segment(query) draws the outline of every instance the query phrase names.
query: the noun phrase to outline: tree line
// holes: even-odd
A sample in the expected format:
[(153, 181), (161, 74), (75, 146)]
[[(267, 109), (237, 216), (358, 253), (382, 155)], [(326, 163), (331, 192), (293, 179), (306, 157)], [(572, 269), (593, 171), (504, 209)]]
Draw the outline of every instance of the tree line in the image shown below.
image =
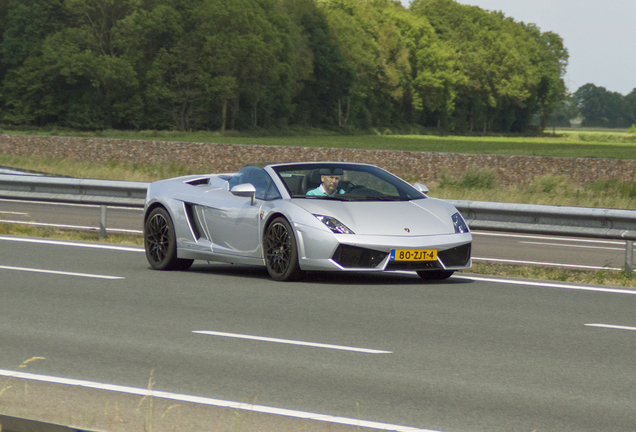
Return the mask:
[(628, 128), (636, 123), (636, 87), (626, 96), (616, 92), (609, 91), (605, 88), (589, 83), (580, 87), (575, 93), (568, 95), (561, 105), (556, 108), (548, 124), (556, 126), (570, 126), (570, 120), (581, 117), (581, 126), (588, 127), (621, 128)]
[(0, 0), (0, 121), (13, 125), (54, 126), (82, 129), (149, 129), (218, 130), (289, 126), (366, 128), (417, 125), (457, 132), (527, 132), (536, 118), (543, 129), (554, 111), (567, 97), (563, 78), (569, 55), (560, 36), (515, 20), (499, 12), (490, 12), (450, 0), (414, 0), (407, 9), (397, 0)]

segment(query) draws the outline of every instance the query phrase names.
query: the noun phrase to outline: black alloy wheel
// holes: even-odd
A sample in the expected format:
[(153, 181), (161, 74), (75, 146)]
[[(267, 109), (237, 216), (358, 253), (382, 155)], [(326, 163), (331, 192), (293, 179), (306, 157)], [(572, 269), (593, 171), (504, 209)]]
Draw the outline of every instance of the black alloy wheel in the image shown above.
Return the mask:
[(300, 279), (304, 273), (299, 267), (298, 258), (298, 250), (296, 240), (292, 229), (288, 221), (283, 217), (278, 217), (272, 221), (265, 233), (263, 240), (266, 264), (268, 272), (272, 278), (277, 281), (295, 281)]
[(176, 237), (174, 226), (170, 216), (166, 210), (162, 207), (156, 207), (149, 215), (144, 226), (144, 239), (146, 255), (148, 261), (152, 268), (159, 270), (187, 270), (192, 264), (194, 260), (188, 259), (181, 259), (177, 258)]

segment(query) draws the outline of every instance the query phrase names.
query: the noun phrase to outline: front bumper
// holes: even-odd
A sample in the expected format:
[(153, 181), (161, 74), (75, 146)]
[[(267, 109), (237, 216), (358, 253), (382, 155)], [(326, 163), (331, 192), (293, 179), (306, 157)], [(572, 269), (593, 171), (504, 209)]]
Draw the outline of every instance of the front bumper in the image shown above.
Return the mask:
[[(472, 237), (471, 233), (423, 236), (375, 236), (351, 234), (334, 234), (302, 225), (295, 225), (300, 255), (299, 263), (302, 270), (357, 271), (421, 270), (457, 270), (470, 268), (472, 264), (470, 257), (471, 251)], [(406, 261), (391, 261), (390, 256), (391, 249), (436, 249), (438, 253), (437, 261), (410, 262)]]

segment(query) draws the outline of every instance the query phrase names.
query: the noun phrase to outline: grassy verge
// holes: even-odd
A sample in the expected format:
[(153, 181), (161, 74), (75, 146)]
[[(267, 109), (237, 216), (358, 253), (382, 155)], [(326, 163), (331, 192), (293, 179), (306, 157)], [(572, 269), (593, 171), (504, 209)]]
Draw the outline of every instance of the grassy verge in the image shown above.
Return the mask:
[[(491, 169), (470, 169), (462, 173), (443, 172), (439, 179), (427, 183), (431, 196), (446, 199), (539, 204), (607, 208), (636, 209), (636, 184), (624, 183), (613, 180), (593, 182), (582, 186), (574, 183), (565, 176), (548, 176), (536, 177), (528, 184), (504, 186), (498, 183), (495, 171)], [(197, 169), (183, 165), (172, 165), (111, 162), (107, 164), (101, 164), (60, 159), (41, 158), (29, 156), (0, 155), (0, 165), (54, 174), (63, 173), (71, 177), (153, 182), (151, 181), (188, 174), (201, 173)]]
[(99, 233), (95, 231), (65, 230), (55, 228), (41, 227), (34, 227), (26, 225), (0, 223), (0, 235), (8, 235), (52, 239), (74, 241), (96, 242), (143, 247), (144, 243), (142, 235), (118, 234), (108, 234), (107, 239), (99, 239)]
[(630, 183), (623, 183), (616, 180), (607, 180), (592, 182), (582, 185), (577, 184), (564, 175), (552, 176), (540, 176), (533, 178), (528, 184), (517, 184), (505, 186), (498, 183), (495, 171), (490, 169), (475, 170), (470, 169), (463, 173), (455, 174), (444, 171), (439, 179), (427, 185), (430, 190), (430, 196), (446, 199), (537, 204), (602, 208), (636, 209), (636, 184)]
[(586, 270), (562, 269), (553, 267), (512, 265), (495, 263), (473, 262), (473, 267), (470, 271), (465, 273), (473, 274), (535, 280), (542, 280), (558, 282), (611, 286), (632, 288), (636, 288), (636, 274), (627, 273), (623, 271), (607, 270), (596, 270), (592, 271)]
[(134, 162), (119, 162), (113, 161), (103, 164), (85, 161), (76, 161), (68, 159), (10, 155), (0, 155), (0, 166), (10, 167), (56, 175), (61, 175), (78, 178), (87, 178), (132, 181), (153, 181), (188, 174), (199, 173), (195, 169), (184, 165), (168, 164), (149, 164)]
[[(533, 178), (531, 182), (507, 186), (499, 184), (495, 170), (486, 168), (480, 170), (472, 169), (459, 173), (443, 172), (439, 179), (426, 183), (432, 197), (451, 199), (538, 204), (606, 208), (636, 209), (636, 184), (624, 183), (614, 180), (598, 181), (579, 186), (566, 176), (542, 176)], [(146, 164), (135, 162), (111, 162), (104, 164), (28, 156), (0, 155), (0, 165), (53, 174), (63, 173), (68, 176), (80, 178), (93, 178), (149, 182), (182, 175), (201, 173), (197, 169), (183, 165), (165, 164)]]
[(366, 149), (494, 154), (573, 157), (636, 159), (636, 135), (622, 130), (559, 130), (539, 136), (448, 136), (417, 134), (400, 134), (389, 129), (369, 131), (364, 134), (345, 134), (319, 130), (295, 129), (256, 131), (248, 133), (237, 133), (232, 131), (222, 134), (215, 132), (141, 131), (119, 131), (111, 130), (88, 132), (31, 131), (26, 132), (5, 130), (6, 133), (23, 133), (45, 135), (58, 135), (129, 139), (221, 143), (236, 144), (247, 144)]

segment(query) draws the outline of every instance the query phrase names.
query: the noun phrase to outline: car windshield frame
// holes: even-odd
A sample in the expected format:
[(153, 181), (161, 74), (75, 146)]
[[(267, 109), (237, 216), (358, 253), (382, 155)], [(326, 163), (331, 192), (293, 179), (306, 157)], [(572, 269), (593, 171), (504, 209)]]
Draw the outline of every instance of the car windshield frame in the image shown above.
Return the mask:
[[(313, 163), (283, 164), (270, 166), (272, 170), (287, 190), (291, 198), (333, 200), (350, 202), (355, 201), (380, 201), (384, 202), (417, 200), (428, 198), (408, 183), (393, 174), (374, 165), (339, 162), (317, 162)], [(341, 178), (332, 195), (326, 195), (324, 187), (319, 191), (320, 180), (323, 175)], [(310, 190), (318, 195), (307, 195)]]

